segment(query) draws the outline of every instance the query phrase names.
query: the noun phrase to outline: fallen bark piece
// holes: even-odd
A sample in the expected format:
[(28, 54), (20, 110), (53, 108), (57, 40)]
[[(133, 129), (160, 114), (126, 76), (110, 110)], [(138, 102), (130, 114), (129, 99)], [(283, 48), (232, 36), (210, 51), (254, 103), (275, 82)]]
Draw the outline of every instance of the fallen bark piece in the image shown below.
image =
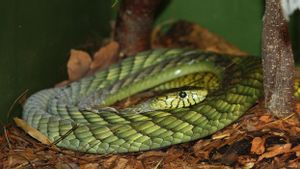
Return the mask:
[(252, 152), (259, 155), (263, 154), (265, 152), (265, 148), (264, 143), (265, 145), (265, 139), (260, 137), (255, 137), (252, 141), (251, 152)]
[(287, 143), (287, 144), (280, 145), (276, 145), (272, 147), (269, 148), (270, 151), (267, 152), (261, 155), (258, 159), (258, 161), (260, 161), (265, 158), (271, 158), (284, 153), (290, 152), (292, 144), (291, 143)]

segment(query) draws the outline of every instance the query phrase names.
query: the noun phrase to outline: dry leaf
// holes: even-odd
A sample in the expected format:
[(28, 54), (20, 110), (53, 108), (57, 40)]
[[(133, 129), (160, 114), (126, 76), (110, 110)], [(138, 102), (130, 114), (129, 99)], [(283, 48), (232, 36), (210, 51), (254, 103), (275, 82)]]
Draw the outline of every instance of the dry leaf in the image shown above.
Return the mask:
[(265, 145), (265, 139), (260, 137), (255, 137), (252, 141), (251, 152), (252, 152), (259, 155), (265, 152), (265, 148), (264, 143)]
[(109, 65), (115, 62), (119, 59), (118, 57), (119, 45), (117, 42), (113, 41), (110, 42), (110, 43), (105, 46), (101, 47), (94, 55), (93, 57), (93, 61), (90, 66), (91, 71), (93, 72), (100, 69), (101, 68), (107, 67)]
[(44, 144), (50, 145), (51, 143), (49, 139), (47, 137), (37, 130), (29, 125), (23, 120), (19, 118), (14, 118), (14, 120), (17, 125), (18, 126), (24, 130), (25, 132), (31, 136)]
[(265, 158), (271, 158), (277, 156), (277, 155), (285, 153), (290, 152), (292, 144), (291, 143), (280, 145), (275, 145), (275, 146), (268, 148), (271, 150), (261, 155), (258, 159), (258, 161), (259, 161)]
[(85, 75), (86, 75), (89, 70), (90, 65), (92, 61), (91, 58), (88, 53), (83, 51), (72, 49), (71, 49), (70, 53), (70, 57), (67, 64), (69, 80), (72, 81), (78, 80), (79, 79)]

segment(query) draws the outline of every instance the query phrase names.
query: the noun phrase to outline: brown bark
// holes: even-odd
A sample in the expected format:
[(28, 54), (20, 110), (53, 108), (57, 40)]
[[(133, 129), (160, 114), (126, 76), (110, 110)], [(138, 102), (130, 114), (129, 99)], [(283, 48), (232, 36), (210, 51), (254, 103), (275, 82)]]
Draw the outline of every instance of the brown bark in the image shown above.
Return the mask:
[(115, 34), (115, 39), (120, 45), (120, 50), (122, 54), (127, 55), (132, 55), (138, 52), (146, 50), (150, 48), (150, 38), (152, 27), (153, 22), (156, 10), (160, 4), (161, 0), (122, 0), (119, 11), (116, 24)]
[(294, 78), (294, 60), (292, 51), (291, 44), (288, 33), (288, 24), (283, 15), (281, 9), (280, 0), (266, 0), (265, 12), (263, 20), (262, 49), (262, 55), (264, 79), (264, 84), (265, 100), (266, 108), (272, 112), (275, 116), (283, 117), (293, 112), (294, 108), (294, 98), (293, 94), (294, 92), (293, 88)]

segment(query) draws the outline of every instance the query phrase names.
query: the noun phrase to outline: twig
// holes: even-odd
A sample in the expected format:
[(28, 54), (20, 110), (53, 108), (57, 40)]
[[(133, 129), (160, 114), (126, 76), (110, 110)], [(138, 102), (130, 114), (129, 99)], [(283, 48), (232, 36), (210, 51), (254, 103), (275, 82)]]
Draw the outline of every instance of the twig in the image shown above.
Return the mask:
[(10, 143), (9, 139), (7, 135), (7, 131), (5, 126), (3, 127), (4, 133), (4, 135), (7, 142), (8, 146), (11, 151), (12, 147)]
[(75, 123), (75, 125), (63, 135), (52, 143), (51, 145), (56, 145), (57, 144), (64, 139), (69, 135), (80, 126)]
[(156, 165), (153, 169), (158, 169), (158, 168), (163, 160), (163, 157)]

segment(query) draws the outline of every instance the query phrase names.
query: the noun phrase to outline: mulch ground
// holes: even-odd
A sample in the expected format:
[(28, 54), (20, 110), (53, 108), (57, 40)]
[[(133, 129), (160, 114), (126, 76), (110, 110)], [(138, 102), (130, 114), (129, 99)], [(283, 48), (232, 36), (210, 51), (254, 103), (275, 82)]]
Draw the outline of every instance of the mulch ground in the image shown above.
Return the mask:
[(261, 103), (254, 107), (238, 121), (211, 136), (199, 140), (194, 142), (176, 145), (164, 149), (144, 152), (116, 155), (101, 155), (85, 154), (59, 148), (54, 145), (45, 145), (39, 142), (14, 125), (6, 126), (4, 135), (0, 139), (0, 168), (87, 168), (91, 169), (98, 168), (123, 169), (137, 168), (138, 169), (163, 168), (167, 169), (180, 168), (300, 168), (300, 124), (295, 114), (283, 119), (277, 119), (264, 110)]

